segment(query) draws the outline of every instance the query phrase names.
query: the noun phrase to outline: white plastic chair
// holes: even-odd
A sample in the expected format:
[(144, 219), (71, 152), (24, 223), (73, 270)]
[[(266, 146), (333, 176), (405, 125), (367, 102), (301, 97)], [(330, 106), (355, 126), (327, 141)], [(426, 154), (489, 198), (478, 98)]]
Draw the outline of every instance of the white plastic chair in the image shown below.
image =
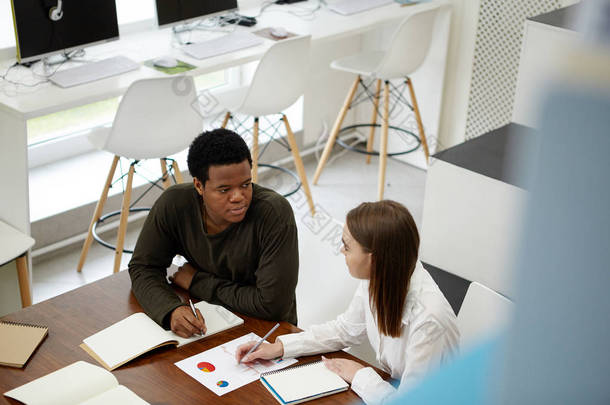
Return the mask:
[[(250, 85), (219, 96), (219, 104), (228, 110), (222, 125), (225, 128), (235, 113), (254, 117), (253, 130), (252, 158), (253, 162), (252, 175), (254, 183), (258, 179), (259, 142), (259, 117), (275, 114), (281, 114), (283, 110), (295, 103), (304, 92), (310, 54), (310, 36), (301, 36), (286, 39), (276, 42), (264, 55), (257, 68)], [(300, 180), (309, 203), (310, 211), (314, 214), (314, 205), (305, 171), (294, 135), (286, 116), (282, 114), (281, 119), (285, 126), (288, 140)]]
[(32, 297), (30, 280), (28, 266), (27, 252), (35, 243), (34, 239), (26, 235), (14, 228), (0, 220), (0, 267), (14, 260), (16, 261), (16, 266), (21, 297), (22, 307), (26, 307), (32, 305)]
[(513, 308), (513, 304), (510, 300), (490, 289), (476, 282), (472, 282), (469, 287), (457, 316), (457, 322), (460, 333), (461, 345), (462, 348), (470, 347), (484, 339), (490, 337), (494, 334), (502, 330), (508, 324)]
[(333, 127), (317, 168), (312, 182), (316, 185), (336, 141), (346, 114), (350, 107), (359, 86), (364, 78), (376, 79), (376, 91), (372, 100), (374, 105), (370, 132), (367, 144), (367, 163), (370, 163), (370, 156), (378, 154), (372, 150), (378, 111), (381, 87), (381, 82), (384, 82), (382, 125), (380, 151), (378, 198), (383, 198), (387, 157), (387, 143), (389, 124), (390, 80), (404, 78), (405, 82), (409, 89), (412, 106), (418, 126), (419, 138), (427, 160), (429, 156), (428, 148), (420, 113), (416, 99), (412, 81), (409, 76), (421, 66), (428, 52), (432, 38), (435, 22), (439, 13), (439, 8), (435, 7), (417, 12), (406, 17), (399, 25), (386, 51), (366, 51), (336, 60), (331, 63), (331, 68), (356, 74), (357, 76), (350, 89)]
[[(77, 270), (81, 271), (93, 238), (93, 229), (101, 216), (119, 159), (123, 157), (131, 160), (120, 216), (120, 222), (115, 251), (114, 272), (119, 271), (125, 236), (135, 167), (139, 160), (148, 159), (160, 159), (163, 185), (166, 189), (170, 184), (170, 173), (168, 173), (166, 157), (186, 149), (190, 143), (201, 131), (203, 127), (202, 117), (197, 110), (197, 97), (193, 78), (188, 75), (167, 78), (138, 80), (130, 86), (122, 99), (111, 128), (102, 129), (91, 134), (90, 141), (99, 148), (115, 155), (100, 198), (95, 209), (82, 250)], [(171, 159), (171, 164), (176, 183), (182, 183), (182, 178), (177, 162)]]

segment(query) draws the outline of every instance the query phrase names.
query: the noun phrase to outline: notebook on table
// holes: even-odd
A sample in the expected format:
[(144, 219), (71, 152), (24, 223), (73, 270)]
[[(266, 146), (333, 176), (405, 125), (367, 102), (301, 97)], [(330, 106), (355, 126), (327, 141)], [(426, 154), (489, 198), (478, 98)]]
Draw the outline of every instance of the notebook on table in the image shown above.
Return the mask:
[(322, 361), (316, 362), (268, 373), (263, 373), (260, 378), (263, 385), (267, 388), (280, 404), (296, 404), (348, 390), (349, 386), (343, 379), (333, 372), (327, 369)]
[(207, 331), (204, 336), (196, 336), (189, 338), (183, 338), (170, 331), (164, 329), (145, 314), (140, 312), (134, 314), (83, 340), (83, 344), (80, 345), (86, 352), (108, 370), (113, 370), (147, 352), (166, 345), (175, 345), (179, 347), (183, 345), (215, 334), (236, 326), (243, 324), (244, 320), (221, 306), (210, 304), (204, 301), (200, 301), (195, 305), (201, 312), (205, 320)]
[(83, 361), (79, 361), (4, 393), (5, 396), (15, 399), (27, 405), (54, 405), (58, 404), (67, 405), (105, 405), (110, 404), (133, 405), (144, 405), (149, 404), (126, 387), (119, 384), (117, 379), (109, 372), (99, 367)]
[(48, 333), (48, 327), (23, 323), (0, 321), (0, 365), (22, 368), (36, 349), (42, 342)]

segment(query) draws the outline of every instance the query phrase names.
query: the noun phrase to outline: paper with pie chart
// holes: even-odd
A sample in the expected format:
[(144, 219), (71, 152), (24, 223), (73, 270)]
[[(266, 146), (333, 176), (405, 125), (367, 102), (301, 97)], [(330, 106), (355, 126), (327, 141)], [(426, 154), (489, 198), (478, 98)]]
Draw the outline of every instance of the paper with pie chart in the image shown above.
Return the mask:
[(297, 362), (297, 359), (281, 359), (257, 362), (253, 364), (236, 364), (235, 355), (237, 347), (251, 341), (257, 341), (261, 338), (253, 332), (216, 347), (175, 363), (180, 369), (216, 394), (220, 396), (259, 379), (261, 373), (282, 369)]

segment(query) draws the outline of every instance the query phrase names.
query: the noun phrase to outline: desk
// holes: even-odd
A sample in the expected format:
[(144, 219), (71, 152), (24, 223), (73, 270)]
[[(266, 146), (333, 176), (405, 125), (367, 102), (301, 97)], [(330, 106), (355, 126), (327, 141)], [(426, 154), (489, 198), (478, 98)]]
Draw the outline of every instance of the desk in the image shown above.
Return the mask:
[[(142, 309), (130, 290), (131, 285), (127, 272), (123, 271), (59, 296), (1, 318), (7, 320), (48, 325), (50, 334), (29, 360), (24, 369), (0, 367), (0, 394), (77, 361), (82, 360), (97, 364), (79, 345), (83, 339), (116, 322)], [(270, 393), (256, 381), (226, 395), (219, 397), (174, 366), (176, 362), (246, 334), (251, 331), (262, 337), (275, 323), (240, 315), (245, 321), (243, 325), (179, 348), (162, 348), (144, 355), (126, 364), (113, 372), (119, 383), (126, 386), (149, 403), (164, 404), (204, 403), (251, 404), (263, 404), (276, 403)], [(360, 398), (350, 390), (349, 391), (318, 400), (319, 404), (353, 403)], [(283, 322), (268, 340), (273, 341), (276, 336), (301, 330), (290, 324)], [(342, 351), (334, 353), (328, 357), (356, 358)], [(300, 358), (300, 364), (319, 359), (319, 355)], [(0, 403), (19, 403), (1, 395)], [(379, 372), (385, 379), (390, 378), (387, 374)]]

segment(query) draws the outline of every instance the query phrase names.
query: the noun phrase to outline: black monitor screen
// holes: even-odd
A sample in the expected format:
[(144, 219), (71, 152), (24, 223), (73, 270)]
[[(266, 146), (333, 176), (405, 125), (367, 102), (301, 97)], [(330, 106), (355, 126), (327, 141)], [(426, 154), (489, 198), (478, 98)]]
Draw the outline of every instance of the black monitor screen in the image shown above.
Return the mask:
[(58, 4), (57, 0), (12, 0), (17, 39), (17, 56), (20, 61), (27, 61), (43, 55), (92, 43), (118, 38), (119, 34), (116, 10), (115, 0), (62, 0), (62, 17), (54, 22), (50, 17), (50, 10)]
[(231, 10), (237, 9), (237, 0), (156, 0), (157, 16), (158, 23), (160, 26), (182, 22), (204, 17)]

